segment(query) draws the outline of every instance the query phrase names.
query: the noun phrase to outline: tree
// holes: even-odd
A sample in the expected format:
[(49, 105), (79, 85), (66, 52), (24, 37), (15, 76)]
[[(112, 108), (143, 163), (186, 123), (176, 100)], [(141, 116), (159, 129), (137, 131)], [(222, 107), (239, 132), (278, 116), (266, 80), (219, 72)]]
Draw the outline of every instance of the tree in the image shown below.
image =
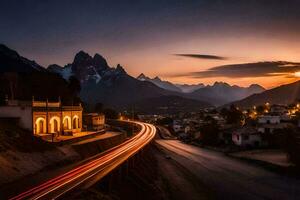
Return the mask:
[(218, 143), (218, 139), (219, 127), (216, 121), (215, 120), (211, 120), (207, 123), (205, 124), (200, 127), (201, 136), (201, 140), (203, 144), (212, 145), (214, 145)]
[(119, 116), (118, 112), (113, 109), (107, 108), (103, 110), (103, 112), (106, 118), (109, 119), (118, 119), (119, 117)]
[(244, 117), (242, 112), (239, 110), (232, 104), (230, 107), (230, 109), (223, 108), (221, 111), (221, 115), (225, 118), (227, 123), (230, 124), (240, 124), (242, 121)]
[(280, 148), (286, 152), (290, 161), (298, 166), (300, 166), (300, 156), (299, 158), (300, 150), (300, 143), (299, 134), (296, 129), (291, 127), (286, 127), (288, 128), (279, 129), (275, 129), (272, 134), (270, 134), (264, 135), (264, 138), (268, 143), (271, 147)]
[(224, 107), (224, 108), (221, 109), (220, 113), (224, 118), (228, 118), (227, 117), (229, 110), (228, 109)]
[(95, 106), (95, 111), (99, 113), (102, 113), (103, 111), (103, 104), (99, 102), (99, 104), (98, 102)]
[(73, 97), (74, 95), (74, 97), (77, 96), (81, 89), (81, 85), (79, 80), (74, 76), (72, 76), (69, 78), (68, 87)]
[(292, 162), (298, 166), (299, 168), (300, 166), (300, 156), (299, 158), (300, 150), (300, 143), (299, 134), (295, 129), (291, 128), (284, 128), (286, 129), (282, 129), (282, 131), (285, 137), (283, 141), (284, 148), (286, 151), (291, 162)]
[(260, 105), (256, 107), (256, 110), (257, 114), (263, 114), (266, 108), (265, 106)]
[(10, 97), (11, 99), (15, 99), (17, 91), (18, 75), (17, 73), (13, 72), (6, 72), (3, 74), (3, 78), (8, 81), (9, 85)]
[(169, 125), (173, 123), (173, 119), (169, 117), (165, 117), (163, 118), (157, 119), (156, 123), (159, 125)]

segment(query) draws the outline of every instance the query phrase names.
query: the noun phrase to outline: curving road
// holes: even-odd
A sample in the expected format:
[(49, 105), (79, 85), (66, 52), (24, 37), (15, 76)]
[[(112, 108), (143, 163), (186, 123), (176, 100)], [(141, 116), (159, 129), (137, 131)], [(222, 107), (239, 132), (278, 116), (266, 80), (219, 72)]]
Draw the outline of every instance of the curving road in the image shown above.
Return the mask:
[[(197, 179), (210, 188), (217, 199), (241, 199), (245, 200), (268, 199), (290, 199), (300, 199), (300, 180), (295, 178), (285, 176), (274, 173), (257, 166), (235, 159), (228, 157), (221, 153), (204, 149), (183, 143), (177, 140), (156, 140), (156, 142), (167, 150), (167, 152), (173, 160), (179, 163)], [(188, 193), (186, 199), (190, 199)]]
[(29, 199), (55, 199), (59, 197), (67, 192), (80, 185), (90, 181), (96, 177), (98, 180), (106, 175), (136, 153), (146, 145), (155, 137), (156, 129), (153, 125), (139, 122), (133, 122), (141, 126), (140, 132), (130, 139), (123, 143), (109, 150), (100, 156), (96, 156), (92, 159), (86, 163), (76, 167), (68, 172), (61, 175), (37, 186), (14, 197), (10, 200)]

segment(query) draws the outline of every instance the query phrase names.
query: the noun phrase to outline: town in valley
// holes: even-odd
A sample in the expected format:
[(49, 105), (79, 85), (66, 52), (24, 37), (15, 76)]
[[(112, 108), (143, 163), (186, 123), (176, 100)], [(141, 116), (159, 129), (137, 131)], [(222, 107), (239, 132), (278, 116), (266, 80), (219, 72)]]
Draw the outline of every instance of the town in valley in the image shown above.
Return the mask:
[(300, 199), (300, 83), (299, 10), (300, 2), (293, 0), (281, 1), (211, 0), (176, 1), (104, 1), (18, 1), (12, 0), (0, 2), (0, 199), (18, 200), (25, 199), (62, 199), (125, 200), (129, 199), (158, 200), (204, 199), (221, 200)]

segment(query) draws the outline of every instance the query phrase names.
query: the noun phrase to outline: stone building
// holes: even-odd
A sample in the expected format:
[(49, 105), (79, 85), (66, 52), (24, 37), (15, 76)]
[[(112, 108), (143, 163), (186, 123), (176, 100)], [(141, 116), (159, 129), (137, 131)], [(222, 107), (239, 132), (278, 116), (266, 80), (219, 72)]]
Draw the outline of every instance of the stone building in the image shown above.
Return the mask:
[(262, 135), (259, 133), (257, 131), (254, 127), (246, 126), (243, 127), (236, 130), (232, 133), (232, 140), (235, 145), (243, 147), (259, 147), (265, 145), (265, 143), (262, 138)]
[(0, 118), (13, 118), (18, 119), (19, 125), (21, 127), (31, 131), (35, 135), (41, 135), (53, 133), (62, 134), (72, 134), (77, 132), (81, 132), (82, 124), (82, 107), (79, 103), (79, 105), (66, 106), (61, 104), (61, 101), (54, 102), (42, 101), (29, 101), (7, 100), (5, 105), (0, 107)]
[(84, 123), (87, 127), (88, 131), (89, 130), (95, 131), (104, 130), (105, 126), (105, 118), (104, 114), (98, 113), (88, 113), (90, 114), (85, 114), (83, 117)]

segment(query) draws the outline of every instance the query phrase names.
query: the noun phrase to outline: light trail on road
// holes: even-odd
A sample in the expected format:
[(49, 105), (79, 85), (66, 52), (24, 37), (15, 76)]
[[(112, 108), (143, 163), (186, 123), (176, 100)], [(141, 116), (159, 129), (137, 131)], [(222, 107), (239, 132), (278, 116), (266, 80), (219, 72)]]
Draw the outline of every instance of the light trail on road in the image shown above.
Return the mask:
[(87, 181), (95, 176), (97, 176), (98, 179), (103, 177), (127, 160), (127, 159), (135, 154), (151, 141), (155, 137), (156, 129), (153, 125), (139, 122), (132, 122), (140, 126), (141, 126), (141, 130), (135, 136), (121, 144), (112, 148), (98, 156), (94, 156), (91, 160), (63, 174), (37, 186), (14, 197), (10, 200), (31, 199), (55, 199), (59, 197), (79, 185)]

